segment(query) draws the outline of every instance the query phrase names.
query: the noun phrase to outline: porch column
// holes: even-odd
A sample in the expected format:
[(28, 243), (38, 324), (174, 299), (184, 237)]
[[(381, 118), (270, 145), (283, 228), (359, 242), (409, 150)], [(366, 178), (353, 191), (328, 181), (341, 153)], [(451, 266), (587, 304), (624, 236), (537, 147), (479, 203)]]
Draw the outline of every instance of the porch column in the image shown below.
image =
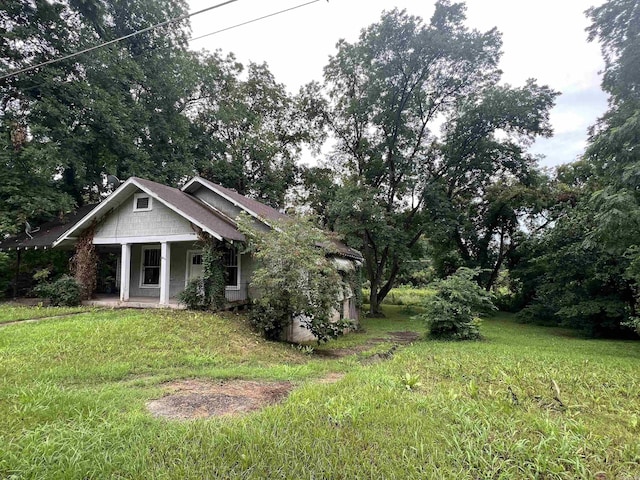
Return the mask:
[(170, 285), (170, 243), (166, 242), (161, 242), (161, 249), (160, 272), (160, 299), (159, 303), (162, 305), (169, 305)]
[(121, 270), (120, 287), (120, 301), (128, 301), (129, 299), (130, 276), (131, 260), (131, 244), (122, 244), (121, 249), (121, 265), (120, 272)]

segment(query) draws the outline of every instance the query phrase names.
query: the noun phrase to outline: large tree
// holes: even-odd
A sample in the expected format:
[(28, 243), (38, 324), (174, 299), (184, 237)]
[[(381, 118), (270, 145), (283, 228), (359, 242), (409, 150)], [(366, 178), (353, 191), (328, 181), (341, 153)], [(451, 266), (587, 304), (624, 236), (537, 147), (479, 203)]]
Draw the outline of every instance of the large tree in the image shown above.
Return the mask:
[(297, 168), (296, 163), (303, 145), (315, 143), (318, 132), (305, 116), (299, 98), (288, 93), (284, 85), (278, 83), (266, 65), (250, 63), (246, 71), (231, 55), (224, 58), (218, 53), (204, 57), (202, 79), (199, 89), (199, 98), (191, 104), (190, 110), (195, 122), (205, 133), (199, 152), (201, 157), (197, 165), (198, 172), (204, 177), (275, 207), (284, 207), (286, 190), (296, 181)]
[[(25, 218), (36, 219), (66, 208), (72, 203), (81, 204), (96, 197), (105, 173), (112, 173), (124, 178), (135, 174), (173, 183), (193, 169), (193, 162), (190, 121), (180, 113), (195, 81), (192, 66), (195, 60), (187, 50), (185, 24), (170, 24), (89, 53), (0, 80), (0, 127), (3, 144), (2, 168), (10, 171), (9, 182), (0, 189), (2, 225), (9, 228)], [(186, 12), (186, 2), (179, 0), (106, 0), (102, 2), (6, 0), (0, 7), (0, 65), (4, 73), (37, 63), (50, 60), (107, 41), (180, 15)]]
[(429, 187), (426, 193), (425, 210), (428, 214), (427, 231), (436, 266), (440, 266), (440, 274), (445, 276), (461, 266), (480, 268), (479, 282), (488, 290), (493, 286), (503, 265), (517, 247), (516, 237), (535, 228), (540, 214), (548, 203), (546, 184), (549, 179), (537, 168), (537, 159), (526, 151), (536, 136), (549, 136), (551, 132), (548, 115), (556, 94), (547, 87), (540, 86), (531, 80), (521, 88), (506, 86), (492, 86), (461, 99), (444, 128), (444, 135), (434, 152), (434, 160), (427, 165)]
[(605, 64), (602, 89), (609, 94), (609, 109), (592, 128), (588, 146), (582, 159), (559, 172), (558, 183), (566, 185), (565, 192), (573, 192), (558, 214), (552, 228), (540, 236), (529, 239), (530, 252), (514, 271), (523, 283), (525, 296), (534, 298), (523, 315), (536, 320), (578, 327), (593, 334), (629, 333), (625, 326), (635, 325), (640, 332), (638, 296), (640, 285), (640, 104), (640, 0), (611, 0), (586, 12), (592, 23), (588, 29), (590, 41), (600, 41)]
[[(516, 187), (519, 181), (530, 182), (532, 160), (523, 153), (527, 141), (539, 134), (548, 134), (547, 114), (554, 93), (531, 82), (521, 90), (498, 86), (501, 39), (497, 31), (480, 32), (466, 28), (464, 4), (438, 1), (430, 23), (398, 10), (384, 13), (380, 21), (364, 30), (356, 43), (341, 42), (325, 70), (325, 85), (328, 101), (325, 118), (330, 131), (337, 140), (332, 162), (342, 176), (328, 213), (334, 219), (331, 224), (364, 252), (366, 272), (371, 286), (370, 314), (379, 314), (381, 301), (391, 289), (404, 261), (420, 253), (420, 239), (425, 233), (454, 232), (464, 235), (459, 224), (472, 222), (473, 237), (456, 242), (462, 253), (471, 250), (464, 241), (483, 242), (493, 246), (496, 233), (510, 235), (515, 221), (509, 212), (517, 214), (516, 208), (506, 201), (507, 195), (491, 187), (498, 178), (502, 180), (502, 189)], [(484, 194), (491, 194), (506, 207), (486, 213), (483, 221), (462, 212)], [(443, 138), (436, 137), (437, 129), (445, 121)], [(491, 267), (500, 266), (500, 252)]]

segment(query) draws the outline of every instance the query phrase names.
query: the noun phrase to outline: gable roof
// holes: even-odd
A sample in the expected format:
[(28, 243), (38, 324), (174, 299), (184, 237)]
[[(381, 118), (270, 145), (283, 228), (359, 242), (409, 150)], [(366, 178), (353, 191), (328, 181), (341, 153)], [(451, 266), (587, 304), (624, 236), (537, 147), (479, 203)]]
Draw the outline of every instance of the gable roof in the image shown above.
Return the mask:
[(245, 236), (237, 230), (237, 225), (225, 216), (208, 207), (205, 203), (193, 196), (189, 195), (178, 189), (147, 180), (134, 177), (139, 185), (144, 186), (147, 194), (154, 193), (160, 201), (177, 212), (189, 219), (192, 218), (199, 227), (215, 236), (216, 233), (226, 240), (245, 241)]
[(66, 240), (70, 240), (72, 236), (88, 226), (94, 221), (98, 221), (113, 210), (118, 207), (134, 193), (139, 190), (147, 194), (190, 222), (219, 240), (244, 241), (245, 237), (240, 233), (232, 222), (213, 211), (197, 199), (177, 189), (151, 181), (135, 177), (131, 177), (106, 199), (95, 207), (78, 222), (70, 228), (54, 242), (53, 246), (57, 246)]
[(286, 214), (282, 213), (275, 209), (256, 200), (244, 196), (233, 190), (229, 189), (197, 176), (189, 181), (182, 189), (183, 192), (193, 193), (201, 186), (210, 190), (224, 198), (254, 217), (263, 221), (268, 225), (270, 221), (274, 221), (285, 220), (289, 218)]
[(98, 205), (96, 204), (91, 204), (81, 207), (75, 211), (40, 225), (34, 226), (40, 230), (32, 233), (31, 237), (24, 232), (15, 236), (4, 239), (0, 242), (0, 251), (28, 249), (36, 249), (40, 248), (45, 249), (51, 248), (56, 240), (66, 231), (73, 226)]

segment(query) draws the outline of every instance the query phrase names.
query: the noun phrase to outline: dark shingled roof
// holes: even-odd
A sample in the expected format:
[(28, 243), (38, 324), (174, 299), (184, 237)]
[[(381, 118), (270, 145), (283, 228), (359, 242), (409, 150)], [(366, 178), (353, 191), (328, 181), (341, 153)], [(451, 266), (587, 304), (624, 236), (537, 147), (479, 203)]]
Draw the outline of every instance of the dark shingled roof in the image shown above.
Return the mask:
[(241, 241), (245, 241), (245, 236), (237, 230), (237, 226), (208, 207), (196, 198), (185, 193), (178, 189), (147, 180), (135, 177), (133, 180), (156, 195), (162, 200), (171, 205), (181, 212), (220, 235), (227, 240)]
[[(225, 195), (231, 198), (236, 202), (255, 213), (261, 218), (267, 221), (278, 221), (290, 219), (292, 218), (282, 213), (271, 207), (261, 203), (258, 201), (244, 196), (234, 191), (200, 177), (198, 177), (198, 181), (210, 188), (217, 189)], [(351, 248), (340, 241), (335, 239), (330, 240), (337, 255), (360, 261), (364, 260), (362, 254), (357, 250)]]
[(274, 221), (283, 220), (290, 218), (286, 214), (282, 213), (275, 209), (256, 200), (244, 196), (235, 191), (209, 181), (198, 176), (198, 180), (202, 183), (210, 187), (218, 190), (228, 197), (232, 199), (239, 204), (250, 210), (266, 221)]
[(335, 249), (338, 256), (342, 256), (351, 259), (360, 261), (364, 261), (364, 257), (362, 255), (359, 251), (349, 247), (340, 241), (338, 240), (332, 239), (329, 240)]
[(61, 235), (77, 223), (94, 208), (98, 204), (84, 205), (76, 211), (65, 215), (61, 218), (56, 219), (38, 226), (34, 224), (34, 228), (40, 228), (40, 230), (31, 234), (33, 238), (31, 238), (24, 232), (16, 236), (5, 239), (0, 242), (0, 251), (7, 250), (43, 248), (51, 248), (53, 243)]
[[(195, 221), (218, 234), (225, 239), (236, 241), (245, 241), (245, 236), (237, 230), (237, 226), (232, 220), (211, 208), (195, 197), (175, 188), (137, 177), (129, 179), (152, 193), (164, 202)], [(51, 248), (54, 242), (62, 235), (78, 224), (85, 217), (99, 204), (82, 206), (75, 212), (68, 214), (63, 217), (41, 225), (39, 231), (31, 234), (33, 238), (29, 238), (25, 233), (0, 241), (0, 251), (5, 250), (35, 248)], [(209, 181), (198, 178), (205, 186), (217, 190), (243, 207), (253, 212), (266, 221), (279, 221), (291, 218), (273, 208)], [(332, 238), (331, 242), (336, 250), (335, 254), (356, 260), (362, 261), (363, 257), (359, 252)]]

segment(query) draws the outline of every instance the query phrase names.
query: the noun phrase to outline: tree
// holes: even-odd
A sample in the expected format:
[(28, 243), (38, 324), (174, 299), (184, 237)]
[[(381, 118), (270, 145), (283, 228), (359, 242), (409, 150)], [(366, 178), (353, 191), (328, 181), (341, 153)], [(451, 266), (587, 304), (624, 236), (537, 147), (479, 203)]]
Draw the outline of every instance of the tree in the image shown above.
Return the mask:
[(277, 83), (266, 64), (249, 64), (245, 79), (240, 78), (244, 67), (236, 61), (232, 55), (224, 58), (217, 54), (204, 59), (205, 72), (200, 88), (200, 97), (191, 107), (196, 124), (200, 125), (207, 138), (201, 149), (202, 160), (198, 164), (198, 172), (204, 177), (275, 207), (284, 207), (284, 197), (289, 187), (295, 183), (297, 171), (296, 161), (303, 145), (315, 143), (316, 133), (311, 122), (307, 121), (299, 99), (289, 94), (282, 84)]
[[(185, 23), (158, 28), (107, 47), (0, 81), (0, 127), (3, 149), (2, 168), (22, 167), (10, 174), (11, 187), (0, 193), (4, 197), (0, 214), (4, 227), (14, 225), (22, 218), (46, 217), (69, 208), (71, 203), (81, 204), (96, 199), (102, 187), (104, 173), (112, 173), (122, 178), (138, 175), (165, 182), (174, 183), (193, 170), (191, 124), (181, 111), (194, 82), (194, 56), (187, 51)], [(186, 3), (181, 0), (154, 0), (87, 2), (81, 0), (28, 2), (20, 0), (9, 0), (0, 7), (0, 66), (7, 71), (55, 58), (119, 37), (179, 15), (186, 11)]]
[[(435, 257), (450, 256), (453, 251), (457, 260), (447, 267), (454, 270), (460, 266), (481, 269), (480, 283), (488, 290), (493, 286), (504, 263), (513, 253), (517, 245), (514, 238), (522, 234), (524, 225), (530, 231), (536, 228), (533, 223), (549, 202), (546, 188), (547, 178), (537, 167), (537, 160), (525, 151), (537, 136), (550, 136), (549, 111), (557, 94), (547, 87), (538, 85), (530, 79), (524, 87), (492, 86), (460, 100), (445, 127), (443, 139), (434, 153), (434, 161), (426, 165), (429, 181), (429, 200), (424, 203), (428, 215), (427, 232)], [(451, 273), (443, 270), (442, 275)]]
[[(556, 93), (531, 81), (522, 90), (498, 86), (501, 39), (496, 29), (483, 33), (465, 27), (464, 4), (439, 1), (429, 24), (398, 9), (384, 13), (379, 22), (363, 30), (357, 43), (339, 42), (338, 51), (325, 69), (325, 82), (328, 99), (324, 120), (337, 141), (332, 160), (341, 174), (334, 200), (327, 210), (332, 219), (327, 222), (363, 252), (370, 289), (370, 315), (380, 314), (380, 303), (392, 287), (405, 259), (420, 255), (419, 241), (423, 235), (441, 236), (456, 230), (468, 236), (455, 246), (461, 254), (469, 253), (468, 263), (473, 263), (469, 249), (476, 248), (476, 263), (489, 264), (481, 258), (490, 250), (500, 250), (493, 240), (497, 234), (513, 235), (516, 216), (528, 206), (523, 191), (535, 176), (532, 159), (524, 153), (524, 147), (534, 136), (549, 134), (547, 114)], [(484, 217), (461, 211), (481, 194), (486, 205)], [(502, 180), (502, 191), (492, 190), (495, 201), (489, 202), (487, 196), (496, 176)], [(504, 246), (491, 261), (491, 267), (499, 269), (506, 250)], [(444, 141), (439, 141), (432, 130), (445, 119)], [(506, 194), (507, 187), (520, 192)], [(507, 134), (507, 140), (498, 139), (503, 132)], [(501, 201), (504, 208), (493, 208)], [(476, 246), (484, 240), (485, 248)], [(464, 240), (475, 245), (463, 245)]]
[(606, 65), (601, 88), (609, 94), (609, 109), (590, 131), (589, 144), (582, 159), (559, 172), (558, 179), (573, 190), (550, 229), (527, 242), (531, 252), (514, 273), (524, 280), (525, 295), (534, 299), (522, 315), (526, 318), (577, 327), (593, 335), (630, 334), (626, 326), (634, 326), (640, 331), (638, 318), (640, 278), (637, 266), (640, 261), (640, 189), (640, 69), (640, 2), (636, 0), (611, 0), (586, 12), (592, 23), (588, 29), (590, 41), (599, 40)]
[(573, 328), (580, 330), (589, 336), (607, 336), (624, 334), (624, 329), (620, 326), (634, 314), (634, 292), (625, 276), (630, 260), (610, 250), (600, 243), (586, 244), (585, 239), (597, 224), (593, 209), (586, 200), (573, 207), (567, 204), (565, 213), (556, 220), (553, 227), (539, 236), (532, 236), (524, 242), (520, 260), (511, 273), (521, 281), (531, 298), (529, 305), (518, 315), (521, 320)]

